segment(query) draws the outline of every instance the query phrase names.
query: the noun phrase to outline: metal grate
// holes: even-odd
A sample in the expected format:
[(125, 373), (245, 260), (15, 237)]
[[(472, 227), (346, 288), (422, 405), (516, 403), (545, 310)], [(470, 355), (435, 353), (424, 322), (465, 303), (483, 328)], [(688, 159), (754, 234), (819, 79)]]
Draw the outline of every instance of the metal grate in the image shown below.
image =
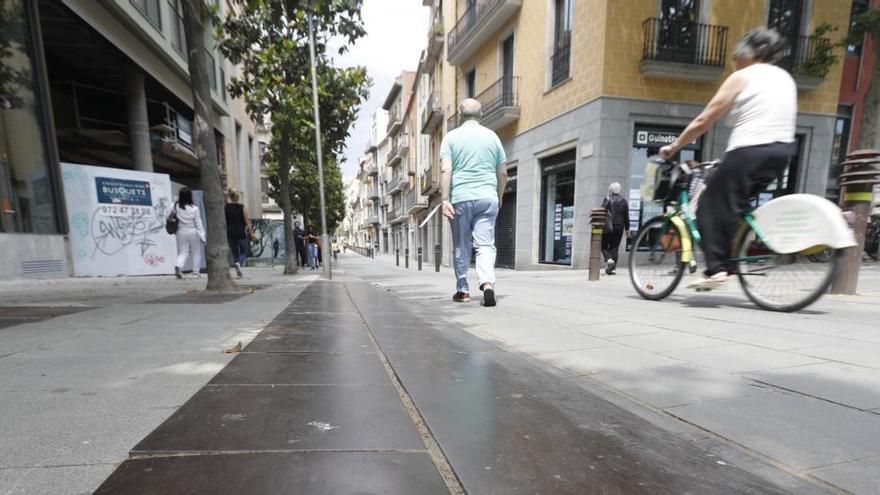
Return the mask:
[(27, 276), (47, 274), (57, 274), (65, 272), (62, 260), (31, 260), (29, 261), (25, 261), (20, 264), (21, 273), (23, 276)]
[(501, 268), (515, 269), (515, 263), (516, 214), (516, 191), (504, 194), (502, 207), (499, 212), (497, 217), (495, 230), (496, 256), (496, 267)]

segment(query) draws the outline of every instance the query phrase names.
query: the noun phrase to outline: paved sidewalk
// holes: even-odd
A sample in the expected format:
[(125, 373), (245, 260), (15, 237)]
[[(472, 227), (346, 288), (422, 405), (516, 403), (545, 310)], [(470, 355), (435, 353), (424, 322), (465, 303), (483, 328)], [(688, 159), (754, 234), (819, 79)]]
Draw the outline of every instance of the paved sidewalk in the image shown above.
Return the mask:
[(282, 277), (279, 269), (245, 269), (249, 293), (212, 295), (196, 292), (204, 288), (205, 278), (179, 281), (169, 277), (0, 281), (0, 495), (90, 493), (112, 472), (117, 464), (126, 458), (131, 447), (164, 420), (234, 357), (221, 351), (240, 341), (248, 342), (315, 277)]
[(843, 491), (868, 494), (880, 493), (880, 329), (880, 265), (868, 265), (861, 274), (860, 297), (827, 296), (805, 311), (791, 315), (763, 311), (752, 305), (736, 285), (717, 293), (697, 294), (681, 289), (668, 300), (659, 303), (640, 299), (632, 290), (625, 272), (590, 284), (584, 271), (522, 272), (500, 271), (498, 283), (499, 307), (492, 309), (478, 307), (479, 294), (469, 306), (452, 304), (453, 277), (446, 267), (437, 275), (430, 265), (422, 272), (395, 267), (393, 257), (382, 256), (373, 261), (354, 255), (343, 258), (344, 270), (408, 299), (411, 304), (451, 320), (485, 340), (494, 341), (576, 378), (589, 390), (606, 389), (630, 410), (683, 433), (714, 438), (762, 460), (769, 461), (807, 481)]

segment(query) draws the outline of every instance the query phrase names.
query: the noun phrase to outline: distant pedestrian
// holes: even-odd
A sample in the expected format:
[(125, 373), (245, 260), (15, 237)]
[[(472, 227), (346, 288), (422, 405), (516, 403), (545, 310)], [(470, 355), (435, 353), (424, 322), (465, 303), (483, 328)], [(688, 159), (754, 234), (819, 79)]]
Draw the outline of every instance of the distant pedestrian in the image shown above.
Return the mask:
[(205, 231), (202, 224), (200, 211), (193, 201), (192, 191), (188, 187), (184, 187), (179, 192), (178, 200), (174, 207), (178, 220), (178, 225), (176, 233), (177, 248), (178, 252), (177, 263), (175, 267), (175, 276), (179, 279), (183, 279), (182, 272), (188, 261), (192, 261), (192, 272), (200, 277), (202, 246), (206, 239)]
[(496, 259), (495, 236), (495, 223), (507, 180), (506, 156), (500, 140), (493, 131), (479, 124), (482, 112), (481, 103), (474, 99), (465, 99), (460, 106), (459, 113), (464, 121), (461, 126), (449, 132), (442, 141), (440, 155), (442, 162), (442, 212), (451, 221), (454, 250), (454, 268), (456, 279), (456, 293), (452, 296), (455, 302), (470, 302), (468, 275), (472, 247), (476, 247), (476, 269), (480, 288), (483, 292), (483, 306), (496, 306), (494, 268)]
[(307, 244), (307, 238), (306, 233), (300, 226), (300, 222), (295, 222), (293, 232), (297, 263), (301, 267), (306, 267), (308, 263)]
[(248, 238), (253, 236), (253, 231), (251, 223), (244, 205), (240, 203), (240, 196), (237, 191), (229, 190), (227, 197), (228, 201), (225, 207), (225, 213), (227, 233), (227, 238), (233, 261), (233, 266), (238, 277), (241, 278), (243, 274), (241, 269), (245, 262), (250, 247)]
[(312, 270), (314, 270), (318, 268), (320, 261), (319, 256), (320, 252), (319, 247), (319, 237), (314, 226), (310, 224), (308, 227), (308, 231), (305, 233), (304, 240), (307, 244), (309, 257), (309, 265)]
[(339, 246), (338, 239), (337, 240), (331, 243), (331, 247), (333, 258), (334, 260), (338, 259), (338, 255), (340, 250)]
[(621, 185), (615, 181), (609, 186), (608, 194), (603, 201), (602, 206), (607, 212), (606, 228), (602, 237), (602, 251), (606, 264), (606, 274), (611, 275), (615, 273), (620, 243), (625, 232), (628, 238), (630, 235), (628, 202), (621, 195)]
[(273, 259), (277, 259), (280, 246), (279, 238), (275, 238), (273, 241), (272, 245)]

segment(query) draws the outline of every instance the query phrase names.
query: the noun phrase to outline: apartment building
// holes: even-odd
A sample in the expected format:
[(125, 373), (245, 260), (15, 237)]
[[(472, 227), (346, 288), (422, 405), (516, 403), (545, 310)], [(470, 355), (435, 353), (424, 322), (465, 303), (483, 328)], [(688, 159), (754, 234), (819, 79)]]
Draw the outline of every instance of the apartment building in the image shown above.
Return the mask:
[[(179, 0), (4, 0), (0, 5), (6, 13), (0, 34), (9, 42), (10, 51), (0, 63), (23, 77), (3, 77), (6, 72), (0, 70), (0, 204), (0, 249), (4, 254), (0, 277), (69, 275), (71, 271), (68, 232), (60, 162), (170, 174), (173, 187), (199, 188), (201, 172), (194, 150), (192, 102), (182, 15)], [(204, 42), (208, 53), (214, 123), (224, 186), (240, 191), (251, 215), (257, 218), (262, 214), (257, 128), (245, 112), (244, 103), (231, 98), (224, 88), (237, 69), (219, 55), (208, 28)], [(223, 12), (229, 6), (218, 0), (217, 7)]]
[(387, 153), (384, 160), (384, 174), (385, 190), (386, 215), (385, 232), (388, 237), (387, 247), (391, 253), (399, 249), (402, 254), (411, 247), (410, 222), (406, 211), (407, 194), (413, 184), (411, 176), (413, 151), (410, 149), (416, 145), (411, 142), (413, 105), (413, 89), (416, 76), (414, 72), (404, 71), (395, 81), (384, 102), (382, 107), (388, 114), (386, 143)]
[[(483, 102), (483, 124), (499, 133), (508, 155), (510, 182), (496, 228), (499, 265), (518, 269), (583, 268), (588, 264), (589, 211), (600, 204), (611, 182), (620, 182), (630, 202), (632, 230), (661, 209), (639, 195), (647, 159), (672, 139), (696, 116), (733, 68), (732, 55), (736, 41), (752, 27), (766, 25), (776, 28), (789, 42), (790, 48), (781, 65), (792, 72), (799, 87), (798, 151), (787, 172), (761, 200), (787, 192), (825, 193), (838, 109), (842, 66), (817, 67), (816, 58), (831, 42), (811, 35), (824, 22), (844, 29), (849, 21), (851, 0), (447, 0), (440, 6), (445, 24), (447, 74), (441, 76), (447, 131), (457, 126), (456, 103), (470, 96)], [(730, 130), (727, 122), (720, 122), (704, 137), (686, 147), (677, 158), (706, 160), (722, 156)]]

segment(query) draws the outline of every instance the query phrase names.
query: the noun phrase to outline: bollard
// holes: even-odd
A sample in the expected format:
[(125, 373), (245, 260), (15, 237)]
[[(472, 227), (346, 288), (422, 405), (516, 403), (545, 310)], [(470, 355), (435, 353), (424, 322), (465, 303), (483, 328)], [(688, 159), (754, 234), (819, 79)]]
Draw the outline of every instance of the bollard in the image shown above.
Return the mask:
[(398, 247), (397, 249), (395, 249), (396, 262), (396, 266), (400, 267), (400, 251)]
[(594, 208), (591, 212), (590, 220), (591, 230), (591, 238), (589, 258), (588, 277), (588, 281), (596, 281), (600, 279), (601, 260), (602, 235), (605, 227), (607, 212), (604, 208)]
[(435, 244), (434, 252), (435, 262), (435, 272), (439, 272), (440, 270), (441, 258), (441, 246), (438, 242), (438, 244)]
[(409, 259), (410, 253), (409, 248), (406, 248), (405, 251), (405, 258), (404, 256), (405, 262), (405, 268), (409, 269)]
[(422, 247), (418, 247), (417, 250), (417, 255), (418, 271), (422, 271)]
[(857, 242), (857, 246), (844, 250), (839, 268), (832, 282), (831, 293), (838, 294), (854, 295), (857, 289), (860, 267), (865, 243), (866, 229), (873, 198), (873, 186), (880, 183), (880, 170), (877, 165), (880, 164), (880, 152), (873, 150), (858, 150), (848, 155), (847, 160), (842, 163), (844, 170), (838, 179), (841, 189), (841, 206), (848, 215)]

